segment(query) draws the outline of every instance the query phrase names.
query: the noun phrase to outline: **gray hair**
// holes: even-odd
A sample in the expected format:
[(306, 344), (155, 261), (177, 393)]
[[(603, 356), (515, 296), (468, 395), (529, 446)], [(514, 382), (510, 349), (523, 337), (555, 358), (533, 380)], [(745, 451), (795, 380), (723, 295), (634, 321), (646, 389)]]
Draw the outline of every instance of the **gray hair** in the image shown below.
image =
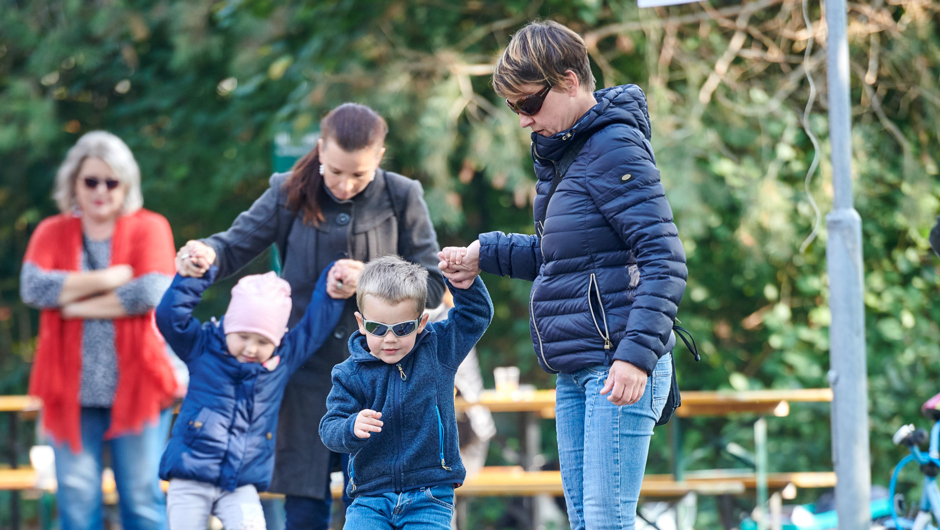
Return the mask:
[(87, 158), (100, 158), (111, 168), (118, 180), (127, 186), (122, 213), (128, 214), (139, 210), (143, 205), (143, 199), (140, 187), (140, 169), (129, 147), (118, 137), (106, 131), (93, 131), (83, 135), (69, 151), (57, 172), (53, 197), (60, 211), (64, 213), (72, 211), (77, 205), (75, 198), (75, 180), (82, 165)]
[(419, 265), (409, 262), (396, 255), (388, 255), (369, 261), (365, 266), (359, 278), (356, 293), (357, 304), (361, 310), (365, 296), (372, 296), (391, 304), (397, 304), (407, 300), (413, 301), (419, 316), (423, 314), (426, 307), (428, 271)]

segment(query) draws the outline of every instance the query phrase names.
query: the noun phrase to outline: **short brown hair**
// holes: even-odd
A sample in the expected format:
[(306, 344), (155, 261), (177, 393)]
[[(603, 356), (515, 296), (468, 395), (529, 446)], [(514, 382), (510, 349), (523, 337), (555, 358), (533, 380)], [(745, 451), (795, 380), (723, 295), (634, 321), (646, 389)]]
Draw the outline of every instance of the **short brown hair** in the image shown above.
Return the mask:
[(501, 98), (525, 95), (521, 87), (528, 84), (563, 86), (566, 71), (570, 70), (574, 72), (583, 87), (593, 92), (595, 87), (595, 80), (590, 68), (586, 44), (580, 35), (563, 25), (553, 21), (534, 21), (514, 34), (509, 44), (496, 63), (493, 76), (493, 85), (496, 92)]
[[(346, 103), (329, 112), (320, 122), (320, 134), (323, 141), (334, 141), (344, 151), (351, 152), (370, 147), (382, 148), (388, 129), (387, 122), (370, 107), (354, 103)], [(302, 212), (304, 224), (317, 225), (324, 220), (321, 203), (325, 198), (323, 187), (323, 177), (320, 171), (319, 149), (316, 145), (312, 150), (296, 162), (291, 171), (291, 175), (283, 184), (286, 191), (286, 207), (293, 212)]]
[(388, 255), (368, 261), (359, 277), (356, 291), (357, 303), (361, 311), (365, 297), (372, 296), (393, 305), (406, 301), (412, 301), (419, 317), (423, 314), (426, 307), (428, 270), (414, 263), (407, 261), (396, 255)]

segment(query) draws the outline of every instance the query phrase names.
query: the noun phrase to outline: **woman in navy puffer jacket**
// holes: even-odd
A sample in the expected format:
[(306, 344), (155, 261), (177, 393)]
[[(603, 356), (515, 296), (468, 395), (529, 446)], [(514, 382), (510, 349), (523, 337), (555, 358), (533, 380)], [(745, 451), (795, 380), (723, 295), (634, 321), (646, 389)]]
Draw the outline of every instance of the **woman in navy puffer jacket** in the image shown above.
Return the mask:
[[(671, 351), (674, 345), (673, 322), (687, 282), (685, 256), (660, 179), (650, 142), (651, 128), (644, 93), (634, 84), (595, 91), (583, 39), (566, 27), (550, 21), (533, 23), (518, 31), (498, 61), (493, 78), (494, 87), (520, 117), (520, 126), (532, 129), (532, 154), (538, 181), (534, 208), (537, 235), (486, 233), (466, 248), (450, 247), (441, 251), (441, 270), (458, 288), (482, 271), (533, 281), (530, 304), (530, 330), (540, 366), (557, 374), (556, 418), (560, 465), (572, 529), (634, 528), (635, 511), (653, 428), (665, 405), (671, 381)], [(550, 196), (556, 173), (571, 164)]]

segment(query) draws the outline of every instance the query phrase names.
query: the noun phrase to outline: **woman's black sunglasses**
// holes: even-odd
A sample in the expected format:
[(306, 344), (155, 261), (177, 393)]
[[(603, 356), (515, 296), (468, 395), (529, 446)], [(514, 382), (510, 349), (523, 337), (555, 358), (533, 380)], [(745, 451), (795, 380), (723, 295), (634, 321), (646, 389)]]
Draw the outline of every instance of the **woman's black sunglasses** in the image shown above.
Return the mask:
[(113, 179), (101, 179), (94, 177), (84, 177), (84, 183), (87, 189), (93, 190), (97, 189), (100, 184), (104, 184), (108, 190), (114, 190), (120, 185), (120, 181)]
[(394, 324), (387, 324), (375, 321), (367, 320), (363, 320), (363, 325), (366, 331), (370, 334), (379, 337), (383, 337), (388, 333), (389, 329), (399, 338), (408, 336), (415, 332), (418, 327), (420, 318), (410, 321), (402, 322)]
[(549, 85), (536, 93), (520, 97), (513, 105), (507, 97), (506, 103), (517, 115), (533, 116), (539, 112), (548, 93), (553, 88)]

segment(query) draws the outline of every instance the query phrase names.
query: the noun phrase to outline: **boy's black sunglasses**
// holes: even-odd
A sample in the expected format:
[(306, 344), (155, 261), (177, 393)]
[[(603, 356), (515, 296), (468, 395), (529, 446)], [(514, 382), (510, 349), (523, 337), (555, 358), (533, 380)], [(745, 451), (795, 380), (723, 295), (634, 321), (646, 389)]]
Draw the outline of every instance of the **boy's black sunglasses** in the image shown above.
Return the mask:
[(539, 112), (547, 95), (552, 88), (550, 84), (536, 93), (520, 97), (513, 105), (507, 97), (506, 103), (516, 114), (528, 116), (533, 116)]
[(420, 318), (411, 321), (407, 321), (394, 324), (387, 324), (375, 321), (367, 320), (363, 320), (363, 325), (366, 331), (370, 334), (379, 337), (383, 337), (388, 333), (389, 329), (399, 338), (405, 337), (415, 332), (418, 328)]

